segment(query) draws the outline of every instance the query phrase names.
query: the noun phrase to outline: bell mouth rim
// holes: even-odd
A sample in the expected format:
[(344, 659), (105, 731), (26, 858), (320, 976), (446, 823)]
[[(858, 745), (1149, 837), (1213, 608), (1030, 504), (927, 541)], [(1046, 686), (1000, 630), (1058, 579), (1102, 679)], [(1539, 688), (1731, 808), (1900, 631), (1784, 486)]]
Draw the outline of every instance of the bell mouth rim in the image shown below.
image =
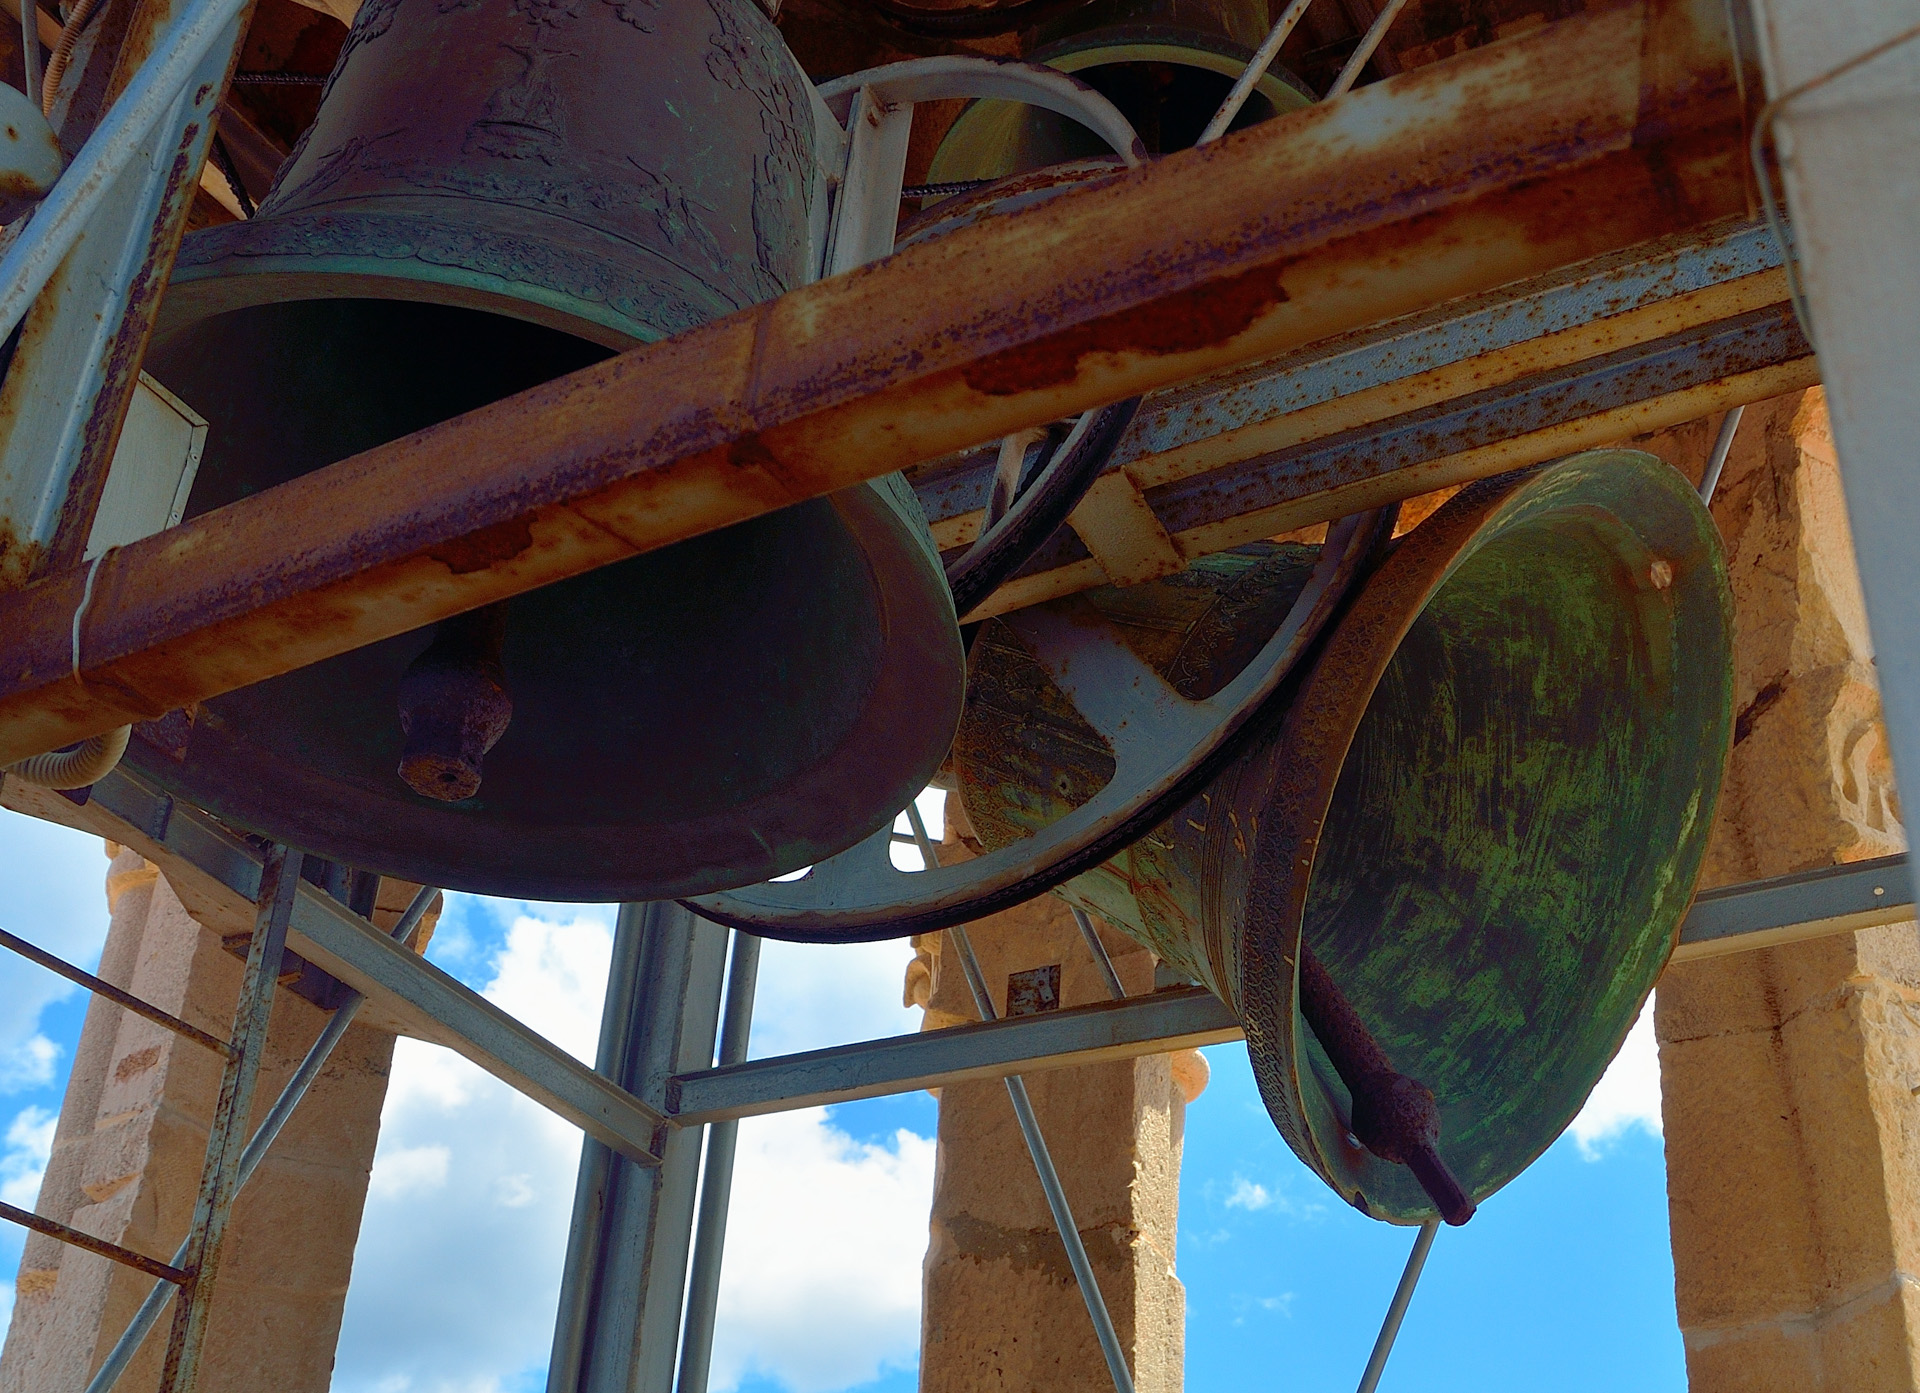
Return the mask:
[[(1731, 658), (1731, 603), (1717, 530), (1690, 482), (1658, 457), (1640, 451), (1611, 449), (1584, 452), (1558, 462), (1472, 484), (1397, 543), (1350, 606), (1298, 689), (1273, 748), (1282, 753), (1308, 738), (1326, 753), (1316, 760), (1279, 760), (1262, 805), (1268, 810), (1252, 850), (1247, 908), (1236, 936), (1239, 961), (1225, 979), (1241, 1000), (1230, 1002), (1243, 1022), (1253, 1070), (1265, 1104), (1295, 1153), (1342, 1197), (1356, 1203), (1355, 1166), (1333, 1164), (1333, 1151), (1356, 1152), (1346, 1141), (1324, 1137), (1305, 1100), (1316, 1085), (1305, 1076), (1307, 1026), (1300, 1009), (1298, 960), (1323, 840), (1352, 747), (1389, 667), (1418, 620), (1459, 571), (1542, 502), (1541, 493), (1583, 469), (1589, 490), (1598, 471), (1626, 466), (1690, 519), (1695, 566), (1672, 568), (1666, 584), (1706, 586), (1693, 603), (1717, 604), (1725, 639), (1721, 656)], [(1701, 790), (1698, 807), (1674, 863), (1685, 872), (1687, 895), (1679, 900), (1634, 1007), (1613, 1034), (1606, 1059), (1618, 1052), (1675, 944), (1704, 856), (1724, 773), (1725, 744), (1731, 739), (1731, 676), (1725, 677), (1720, 757), (1704, 766), (1717, 771)], [(1466, 1184), (1476, 1203), (1504, 1186), (1556, 1141), (1584, 1104), (1585, 1092), (1571, 1110), (1539, 1129), (1539, 1143), (1522, 1158), (1509, 1158), (1491, 1184)], [(1415, 1225), (1435, 1216), (1430, 1204), (1383, 1211), (1374, 1195), (1364, 1212), (1389, 1222)], [(1632, 515), (1614, 512), (1622, 531), (1641, 535)], [(1387, 1165), (1361, 1150), (1356, 1155), (1376, 1166)]]
[[(1036, 51), (1031, 59), (1071, 75), (1099, 67), (1141, 62), (1166, 62), (1232, 79), (1239, 78), (1252, 54), (1227, 42), (1192, 33), (1141, 26), (1097, 31), (1084, 37), (1097, 41), (1064, 40)], [(1008, 119), (1020, 104), (1002, 99), (984, 98), (969, 102), (942, 137), (929, 165), (929, 178), (935, 182), (981, 177), (967, 171), (943, 167), (942, 158), (957, 139), (995, 119)], [(1317, 98), (1286, 70), (1270, 67), (1255, 85), (1253, 93), (1266, 99), (1275, 118), (1308, 108)], [(1021, 178), (1037, 170), (1009, 172), (1004, 178)]]
[[(195, 231), (183, 244), (152, 332), (157, 345), (182, 329), (218, 314), (293, 300), (390, 299), (474, 309), (551, 328), (617, 351), (657, 341), (753, 308), (752, 298), (738, 302), (653, 249), (570, 218), (564, 219), (581, 237), (567, 248), (566, 284), (545, 284), (531, 265), (526, 276), (510, 276), (470, 263), (479, 257), (463, 245), (428, 254), (431, 238), (448, 235), (450, 226), (425, 207), (439, 195), (405, 200), (341, 200)], [(683, 301), (682, 323), (649, 323), (619, 306), (618, 299), (658, 305), (670, 294)], [(330, 240), (361, 245), (345, 250), (312, 250), (298, 244), (306, 234), (321, 248)], [(560, 215), (508, 207), (508, 217), (546, 221)], [(513, 242), (511, 227), (501, 234)]]

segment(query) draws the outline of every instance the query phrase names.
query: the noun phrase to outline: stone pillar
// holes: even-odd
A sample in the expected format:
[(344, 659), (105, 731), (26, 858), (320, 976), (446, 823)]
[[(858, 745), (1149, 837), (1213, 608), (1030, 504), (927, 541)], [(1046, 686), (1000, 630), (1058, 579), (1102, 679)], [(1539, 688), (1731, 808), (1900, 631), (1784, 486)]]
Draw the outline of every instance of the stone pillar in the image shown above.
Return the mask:
[[(393, 1051), (393, 1035), (357, 1025), (349, 1031), (235, 1207), (216, 1295), (200, 1393), (326, 1393)], [(191, 1223), (222, 1062), (213, 1052), (96, 997), (88, 1009), (37, 1212), (162, 1260), (170, 1259)], [(18, 1277), (16, 1305), (0, 1362), (0, 1393), (78, 1393), (124, 1329), (152, 1283), (145, 1275), (45, 1237), (29, 1235)], [(245, 962), (190, 917), (163, 877), (136, 853), (112, 847), (107, 884), (111, 921), (99, 975), (222, 1039), (229, 1033)], [(327, 1013), (286, 989), (277, 993), (253, 1122), (257, 1124), (327, 1019)], [(168, 1330), (165, 1316), (117, 1387), (123, 1393), (155, 1389)], [(414, 887), (384, 882), (376, 918), (390, 928)]]
[[(1660, 983), (1656, 1001), (1677, 1303), (1694, 1393), (1892, 1393), (1920, 1388), (1914, 1352), (1920, 1316), (1920, 1152), (1920, 934), (1912, 923), (1674, 966)], [(1724, 884), (1886, 854), (1905, 847), (1825, 404), (1817, 390), (1750, 407), (1712, 507), (1728, 547), (1736, 604), (1736, 734), (1725, 794), (1703, 884)], [(1647, 443), (1697, 476), (1708, 440), (1706, 423)]]
[[(950, 1084), (941, 1093), (931, 1239), (925, 1263), (920, 1389), (927, 1393), (1111, 1393), (1111, 1380), (1002, 1082)], [(1196, 1050), (1135, 1060), (1029, 1074), (1028, 1090), (1140, 1393), (1178, 1393), (1183, 1377), (1184, 1289), (1173, 1272), (1184, 1108), (1206, 1084), (1206, 1064)], [(1067, 907), (1051, 895), (975, 923), (969, 933), (1000, 1012), (1105, 1001), (1109, 995)], [(908, 971), (907, 1003), (926, 1007), (925, 1029), (978, 1020), (945, 934), (915, 940), (919, 955)], [(1155, 971), (1149, 952), (1104, 927), (1101, 936), (1130, 995), (1152, 991)], [(941, 856), (948, 863), (969, 854), (951, 830)], [(949, 827), (957, 817), (957, 802), (949, 799)]]

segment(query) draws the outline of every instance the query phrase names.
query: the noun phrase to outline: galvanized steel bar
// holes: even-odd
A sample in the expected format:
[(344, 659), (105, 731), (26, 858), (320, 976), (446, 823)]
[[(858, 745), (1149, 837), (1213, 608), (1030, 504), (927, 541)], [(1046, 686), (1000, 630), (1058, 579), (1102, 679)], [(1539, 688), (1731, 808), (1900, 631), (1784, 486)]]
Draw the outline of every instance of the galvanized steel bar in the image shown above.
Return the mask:
[[(1920, 476), (1913, 466), (1913, 443), (1920, 438), (1920, 384), (1916, 384), (1920, 285), (1913, 268), (1920, 259), (1920, 172), (1912, 155), (1920, 136), (1920, 6), (1909, 0), (1752, 0), (1753, 27), (1768, 100), (1754, 130), (1755, 170), (1765, 176), (1769, 143), (1776, 158), (1813, 337), (1821, 353), (1830, 416), (1895, 770), (1910, 788), (1920, 779)], [(1761, 193), (1771, 205), (1774, 189), (1763, 185)]]
[(1087, 913), (1077, 905), (1072, 905), (1070, 909), (1080, 932), (1111, 999), (1117, 1001), (1125, 999), (1127, 995), (1104, 945), (1100, 939), (1096, 929)]
[(1700, 892), (1683, 924), (1674, 958), (1681, 961), (1777, 946), (1810, 938), (1909, 921), (1916, 917), (1909, 855), (1903, 854), (1824, 868)]
[(1703, 501), (1710, 506), (1745, 409), (1744, 405), (1736, 405), (1726, 412), (1719, 428), (1699, 489)]
[[(701, 1150), (698, 1130), (665, 1129), (656, 1166), (642, 1166), (611, 1156), (594, 1140), (584, 1143), (548, 1378), (549, 1393), (672, 1393), (684, 1301)], [(603, 1022), (600, 1067), (614, 1082), (652, 1104), (661, 1101), (671, 1076), (713, 1059), (726, 955), (726, 932), (673, 903), (622, 906)]]
[(117, 551), (101, 562), (76, 683), (70, 631), (85, 577), (67, 572), (0, 600), (0, 762), (36, 754), (566, 577), (1013, 431), (1235, 366), (1745, 210), (1740, 104), (1719, 0), (1643, 0), (1570, 18), (1254, 127), (1232, 141), (1170, 156), (1088, 189), (909, 250), (313, 473)]
[(231, 1047), (210, 1125), (205, 1163), (182, 1266), (190, 1278), (181, 1286), (161, 1376), (161, 1393), (191, 1393), (196, 1386), (227, 1225), (238, 1186), (238, 1170), (259, 1069), (265, 1050), (278, 975), (304, 856), (301, 851), (277, 845), (269, 850), (263, 865), (256, 920), (230, 1039)]
[[(368, 998), (367, 1010), (383, 1027), (443, 1045), (641, 1165), (657, 1160), (651, 1146), (662, 1115), (466, 986), (397, 944), (379, 929), (313, 886), (300, 887), (289, 932), (290, 948)], [(0, 789), (0, 803), (82, 828), (133, 848), (160, 866), (198, 920), (237, 933), (245, 924), (236, 909), (252, 902), (259, 885), (260, 855), (248, 843), (198, 810), (180, 805), (122, 769), (95, 783), (88, 804), (78, 808), (54, 794), (8, 781)]]
[(4, 930), (0, 930), (0, 946), (5, 948), (117, 1004), (170, 1031), (181, 1035), (219, 1054), (227, 1055), (233, 1052), (227, 1043), (191, 1024), (71, 964)]
[[(254, 1132), (240, 1158), (234, 1191), (242, 1192), (366, 1003), (364, 996), (351, 992), (329, 1019)], [(85, 1393), (110, 1393), (159, 1318), (173, 1292), (164, 1280), (151, 1289), (129, 1324), (89, 1382)], [(403, 947), (412, 950), (422, 920), (439, 892), (431, 887), (422, 887), (395, 925), (390, 935)], [(176, 1265), (186, 1260), (188, 1244), (183, 1241), (173, 1260)]]
[[(707, 1393), (739, 1123), (736, 1118), (716, 1122), (708, 1129), (694, 1249), (689, 1280), (676, 1393)], [(759, 937), (736, 932), (729, 968), (718, 1058), (721, 1067), (743, 1063), (747, 1058), (761, 944)]]
[[(1015, 1116), (1034, 1165), (1046, 1201), (1087, 1310), (1117, 1393), (1134, 1393), (1131, 1372), (1068, 1201), (1051, 1158), (1022, 1076), (1009, 1074), (1004, 1081)], [(954, 926), (946, 930), (982, 1020), (991, 1022), (996, 1013), (965, 926)]]
[(33, 213), (25, 230), (0, 259), (0, 336), (10, 334), (70, 250), (80, 240), (117, 177), (143, 155), (151, 162), (156, 151), (151, 136), (183, 95), (191, 96), (189, 84), (223, 36), (229, 38), (249, 0), (198, 0), (156, 41), (155, 51), (86, 142), (52, 192)]
[(43, 573), (79, 563), (136, 377), (140, 359), (185, 221), (248, 0), (195, 0), (157, 39), (157, 45), (0, 261), (0, 334), (11, 333), (33, 305), (0, 388), (0, 590), (14, 589)]
[(1357, 1393), (1375, 1393), (1439, 1227), (1440, 1220), (1429, 1220), (1421, 1225), (1357, 1389)]
[[(1009, 1075), (1003, 1081), (1052, 1217), (1060, 1237), (1117, 1393), (1134, 1393), (1131, 1372), (1082, 1239), (1021, 1075)], [(982, 1023), (992, 1023), (998, 1014), (965, 925), (953, 925), (945, 931), (954, 952)], [(940, 865), (916, 804), (910, 801), (904, 811), (927, 867)]]
[(1195, 987), (1162, 991), (1113, 1002), (923, 1032), (678, 1075), (667, 1095), (671, 1120), (683, 1127), (857, 1100), (1053, 1068), (1099, 1063), (1234, 1041), (1243, 1037), (1239, 1024), (1225, 1005), (1205, 989)]

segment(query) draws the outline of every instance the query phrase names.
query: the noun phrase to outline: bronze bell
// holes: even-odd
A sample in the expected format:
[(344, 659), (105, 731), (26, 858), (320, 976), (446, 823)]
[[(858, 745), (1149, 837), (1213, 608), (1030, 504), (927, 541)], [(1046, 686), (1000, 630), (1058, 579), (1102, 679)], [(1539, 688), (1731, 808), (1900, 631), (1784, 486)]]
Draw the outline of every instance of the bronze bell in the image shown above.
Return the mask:
[[(1026, 57), (1074, 75), (1108, 97), (1132, 123), (1149, 153), (1158, 155), (1192, 147), (1266, 35), (1270, 23), (1266, 0), (1118, 0), (1082, 7), (1039, 27)], [(972, 103), (955, 122), (936, 151), (928, 177), (934, 183), (995, 179), (1067, 161), (1107, 155), (1104, 145), (1068, 117), (1006, 101), (984, 100)], [(1229, 129), (1236, 130), (1311, 103), (1312, 93), (1280, 70), (1268, 70)]]
[[(1468, 488), (1399, 542), (1351, 602), (1307, 672), (1281, 693), (1263, 736), (1181, 810), (1122, 854), (1059, 890), (1220, 995), (1243, 1019), (1255, 1074), (1273, 1121), (1306, 1164), (1363, 1211), (1399, 1223), (1465, 1215), (1535, 1158), (1569, 1124), (1617, 1050), (1666, 962), (1701, 868), (1732, 729), (1730, 593), (1716, 530), (1689, 482), (1648, 454), (1602, 450)], [(965, 810), (983, 843), (1005, 845), (1092, 794), (1113, 766), (1102, 745), (1005, 626), (993, 622), (978, 636), (955, 763)], [(1210, 558), (1167, 580), (1084, 596), (1186, 697), (1220, 689), (1276, 628), (1313, 567), (1312, 548), (1263, 544)]]
[[(188, 513), (209, 510), (591, 363), (773, 297), (805, 280), (815, 159), (807, 82), (754, 0), (366, 0), (329, 81), (318, 116), (253, 220), (196, 233), (184, 245), (148, 359), (148, 370), (211, 423)], [(143, 774), (227, 820), (359, 867), (451, 888), (530, 898), (597, 900), (674, 898), (764, 880), (814, 863), (870, 834), (927, 783), (958, 722), (964, 666), (952, 605), (926, 521), (905, 481), (893, 476), (600, 570), (220, 697), (199, 708), (187, 733), (135, 741), (129, 760)]]

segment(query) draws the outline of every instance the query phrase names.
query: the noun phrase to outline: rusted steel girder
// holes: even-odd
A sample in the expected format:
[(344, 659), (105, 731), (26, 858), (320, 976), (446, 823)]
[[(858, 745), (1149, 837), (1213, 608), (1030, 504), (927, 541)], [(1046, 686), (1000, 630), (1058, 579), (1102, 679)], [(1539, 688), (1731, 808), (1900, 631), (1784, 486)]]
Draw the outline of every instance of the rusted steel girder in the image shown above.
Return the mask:
[(1033, 424), (1282, 352), (1332, 335), (1746, 210), (1742, 107), (1719, 0), (1642, 0), (1560, 22), (1166, 159), (1097, 188), (930, 243), (355, 457), (200, 518), (0, 600), (0, 763), (192, 703), (474, 607)]

